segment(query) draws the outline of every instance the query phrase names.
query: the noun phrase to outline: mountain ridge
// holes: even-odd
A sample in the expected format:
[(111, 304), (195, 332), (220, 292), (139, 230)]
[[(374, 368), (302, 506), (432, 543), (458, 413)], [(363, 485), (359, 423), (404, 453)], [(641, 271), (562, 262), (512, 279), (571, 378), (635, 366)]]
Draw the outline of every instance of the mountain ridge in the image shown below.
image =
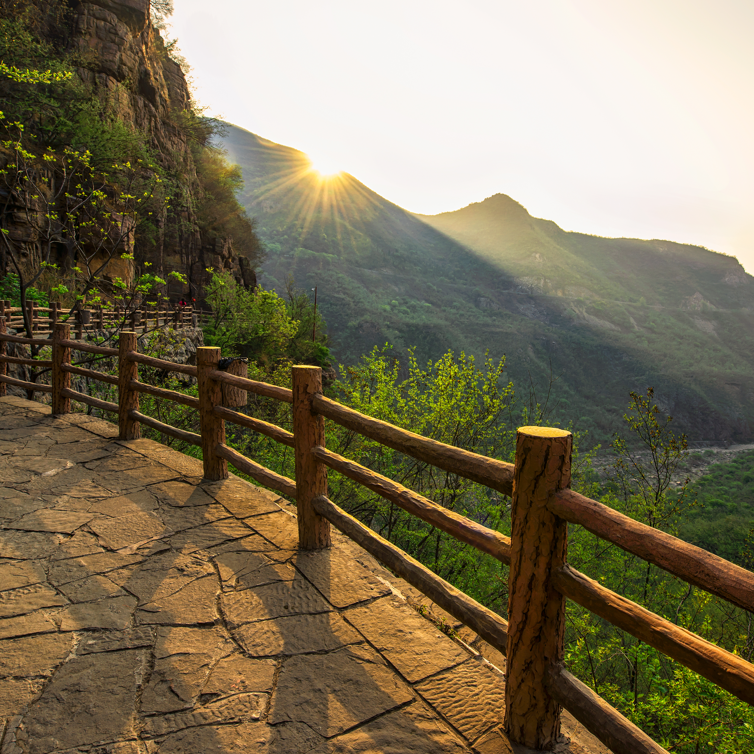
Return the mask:
[(319, 303), (328, 322), (337, 359), (350, 364), (371, 348), (391, 341), (397, 352), (414, 345), (419, 359), (437, 358), (449, 349), (477, 355), (507, 356), (507, 370), (521, 392), (545, 396), (551, 387), (556, 397), (552, 421), (571, 422), (605, 442), (617, 428), (630, 391), (653, 386), (661, 404), (694, 439), (721, 441), (750, 439), (754, 422), (754, 281), (733, 257), (675, 242), (634, 239), (608, 239), (563, 230), (552, 221), (535, 218), (517, 201), (501, 193), (452, 212), (431, 216), (413, 214), (380, 196), (347, 173), (322, 182), (304, 154), (231, 126), (223, 142), (231, 159), (241, 166), (246, 184), (240, 201), (257, 220), (257, 229), (269, 252), (261, 271), (264, 284), (283, 293), (289, 273), (301, 288), (319, 287)]

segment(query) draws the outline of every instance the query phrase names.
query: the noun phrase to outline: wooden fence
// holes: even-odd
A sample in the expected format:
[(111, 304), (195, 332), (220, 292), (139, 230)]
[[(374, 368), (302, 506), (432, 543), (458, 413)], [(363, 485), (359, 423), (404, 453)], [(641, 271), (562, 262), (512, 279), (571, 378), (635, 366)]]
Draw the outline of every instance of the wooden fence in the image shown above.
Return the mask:
[[(296, 500), (300, 549), (329, 547), (331, 523), (506, 656), (505, 729), (510, 741), (537, 749), (551, 749), (559, 735), (561, 706), (617, 754), (660, 754), (662, 748), (568, 672), (563, 663), (565, 603), (569, 598), (750, 704), (754, 704), (754, 665), (612, 592), (568, 565), (566, 558), (567, 525), (573, 523), (690, 583), (754, 613), (754, 574), (705, 551), (638, 522), (570, 490), (571, 433), (557, 429), (525, 427), (518, 430), (515, 465), (482, 456), (432, 440), (359, 413), (322, 395), (321, 369), (309, 366), (292, 367), (292, 391), (219, 370), (220, 348), (199, 347), (196, 366), (178, 365), (138, 353), (136, 333), (121, 332), (118, 350), (70, 340), (70, 325), (57, 323), (52, 340), (41, 341), (0, 334), (0, 373), (4, 371), (6, 342), (52, 345), (52, 384), (43, 386), (0, 375), (0, 395), (8, 384), (52, 394), (53, 414), (69, 412), (72, 399), (118, 416), (120, 439), (138, 439), (141, 425), (202, 448), (205, 478), (215, 481), (227, 477), (229, 463), (258, 482)], [(327, 495), (327, 468), (361, 484), (424, 521), (509, 566), (509, 622), (461, 592), (331, 502)], [(512, 497), (512, 534), (510, 538), (442, 507), (394, 481), (326, 449), (323, 420), (327, 419), (398, 451)], [(295, 449), (295, 480), (289, 479), (248, 459), (225, 443), (225, 422), (253, 430)], [(293, 433), (222, 406), (223, 385), (292, 404)], [(199, 411), (200, 434), (174, 428), (139, 412), (139, 394), (144, 393), (186, 405)], [(139, 363), (197, 378), (199, 398), (148, 385), (138, 380)], [(72, 373), (118, 385), (119, 403), (107, 402), (70, 389)], [(72, 349), (118, 358), (118, 378), (71, 366)]]
[[(134, 331), (143, 331), (169, 326), (179, 327), (196, 326), (210, 315), (208, 311), (190, 306), (172, 306), (160, 304), (147, 304), (125, 311), (118, 307), (109, 310), (99, 306), (93, 309), (79, 308), (63, 312), (60, 302), (50, 302), (50, 307), (40, 307), (33, 301), (27, 301), (27, 309), (33, 332), (37, 335), (50, 335), (58, 322), (65, 322), (73, 326), (78, 338), (82, 338), (85, 332), (102, 331), (122, 328), (124, 324)], [(11, 307), (9, 300), (0, 300), (0, 318), (4, 317), (8, 328), (19, 329), (25, 327), (24, 311), (22, 307)]]

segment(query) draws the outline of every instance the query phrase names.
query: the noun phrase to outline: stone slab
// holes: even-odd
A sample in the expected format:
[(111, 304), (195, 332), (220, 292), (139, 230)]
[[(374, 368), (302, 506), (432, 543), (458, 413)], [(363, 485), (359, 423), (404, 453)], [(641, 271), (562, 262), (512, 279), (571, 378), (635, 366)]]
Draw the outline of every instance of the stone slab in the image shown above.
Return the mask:
[(211, 483), (203, 483), (202, 488), (236, 517), (241, 519), (267, 513), (275, 513), (281, 510), (277, 502), (280, 498), (277, 494), (255, 487), (240, 479), (231, 477), (229, 479)]
[(382, 655), (386, 657), (409, 682), (415, 682), (468, 660), (470, 654), (397, 597), (387, 597), (362, 607), (353, 608), (345, 613), (346, 618)]
[(29, 754), (47, 754), (54, 751), (84, 746), (101, 741), (116, 741), (134, 736), (136, 719), (136, 693), (139, 677), (145, 672), (146, 654), (143, 650), (125, 650), (73, 658), (61, 667), (24, 719), (23, 725)]
[(237, 592), (225, 592), (221, 597), (221, 605), (229, 627), (236, 627), (249, 622), (295, 615), (321, 613), (327, 612), (332, 609), (312, 586), (302, 579), (288, 582), (278, 582)]
[(196, 702), (215, 662), (224, 654), (228, 654), (233, 648), (232, 642), (221, 628), (195, 628), (165, 627), (159, 629), (154, 651), (155, 663), (148, 683), (142, 693), (141, 711), (145, 714), (172, 712), (190, 707)]
[(0, 563), (0, 592), (40, 583), (46, 581), (46, 574), (44, 566), (40, 561), (12, 561)]
[(202, 690), (202, 695), (210, 695), (220, 697), (238, 693), (253, 692), (272, 693), (277, 662), (269, 659), (252, 659), (236, 652), (219, 660), (211, 671), (209, 676)]
[(504, 695), (504, 679), (498, 673), (474, 660), (470, 659), (465, 663), (415, 685), (415, 688), (422, 697), (470, 741), (474, 741), (489, 729), (502, 724), (505, 704)]
[(3, 641), (2, 650), (0, 654), (0, 677), (29, 677), (49, 675), (68, 655), (73, 645), (73, 638), (69, 635), (49, 634), (7, 640)]
[(10, 618), (0, 619), (0, 640), (5, 639), (53, 632), (57, 632), (57, 627), (51, 616), (43, 611), (37, 612)]
[(97, 629), (109, 629), (122, 630), (130, 625), (137, 602), (136, 598), (129, 595), (101, 600), (95, 602), (70, 605), (61, 612), (61, 631), (73, 631)]
[(233, 631), (233, 636), (249, 655), (256, 657), (272, 657), (282, 655), (292, 655), (335, 650), (350, 644), (356, 644), (363, 641), (361, 635), (354, 630), (336, 613), (321, 613), (314, 615), (298, 615), (287, 617), (279, 617), (274, 620), (259, 621), (247, 623)]
[(43, 509), (29, 513), (18, 520), (8, 525), (10, 529), (41, 532), (58, 532), (70, 534), (88, 523), (95, 517), (87, 512)]
[(372, 650), (348, 647), (330, 654), (299, 655), (289, 658), (283, 665), (273, 697), (269, 720), (272, 725), (283, 722), (303, 722), (322, 736), (332, 737), (374, 717), (396, 708), (414, 699), (412, 692), (395, 674), (384, 665)]
[(402, 709), (391, 712), (355, 730), (336, 737), (322, 744), (311, 752), (314, 754), (393, 754), (466, 754), (470, 754), (472, 750), (456, 735), (438, 720), (436, 716), (424, 705), (418, 701)]
[(37, 584), (8, 591), (0, 592), (0, 618), (4, 618), (26, 614), (44, 608), (59, 607), (68, 604), (68, 600), (46, 584)]

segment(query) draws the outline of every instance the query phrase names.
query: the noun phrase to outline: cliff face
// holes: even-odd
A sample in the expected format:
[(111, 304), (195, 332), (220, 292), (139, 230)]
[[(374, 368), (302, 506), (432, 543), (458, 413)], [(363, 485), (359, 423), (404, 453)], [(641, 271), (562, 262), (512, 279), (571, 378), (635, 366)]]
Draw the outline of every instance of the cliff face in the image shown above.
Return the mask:
[[(181, 66), (171, 58), (159, 33), (150, 23), (149, 0), (96, 0), (85, 2), (69, 1), (71, 12), (67, 20), (67, 48), (78, 62), (76, 74), (107, 106), (107, 110), (135, 129), (146, 135), (150, 150), (165, 173), (170, 173), (170, 208), (154, 221), (149, 237), (137, 228), (132, 249), (122, 249), (135, 252), (135, 264), (118, 259), (110, 262), (104, 272), (106, 278), (120, 277), (130, 282), (143, 263), (151, 263), (150, 270), (165, 278), (172, 270), (184, 274), (189, 281), (188, 287), (171, 280), (167, 291), (172, 298), (191, 297), (201, 302), (209, 276), (207, 268), (230, 271), (237, 280), (247, 286), (256, 286), (253, 264), (235, 251), (230, 240), (200, 230), (196, 210), (202, 189), (194, 160), (187, 114), (192, 109), (189, 89)], [(39, 254), (33, 230), (26, 220), (22, 197), (14, 197), (16, 207), (9, 230), (23, 253), (25, 266), (33, 267)]]

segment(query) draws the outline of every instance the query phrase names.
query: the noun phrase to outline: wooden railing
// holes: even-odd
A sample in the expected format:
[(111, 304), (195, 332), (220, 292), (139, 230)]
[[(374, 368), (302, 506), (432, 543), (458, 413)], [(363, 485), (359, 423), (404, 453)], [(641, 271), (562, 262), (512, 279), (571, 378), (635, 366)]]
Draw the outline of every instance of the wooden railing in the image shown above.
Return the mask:
[[(161, 304), (146, 304), (126, 310), (117, 307), (108, 309), (98, 306), (92, 309), (80, 307), (64, 312), (59, 302), (50, 302), (50, 307), (40, 307), (33, 301), (28, 301), (26, 308), (33, 332), (40, 335), (50, 334), (58, 322), (65, 322), (73, 326), (79, 339), (87, 332), (121, 329), (124, 325), (134, 331), (142, 331), (164, 327), (196, 327), (212, 313), (189, 305), (185, 306)], [(20, 307), (13, 307), (8, 300), (0, 300), (0, 318), (5, 317), (7, 328), (19, 329), (25, 326), (24, 309)]]
[[(57, 414), (69, 412), (72, 400), (118, 415), (119, 437), (126, 440), (139, 438), (141, 425), (202, 448), (204, 476), (211, 481), (228, 477), (228, 463), (256, 481), (296, 501), (300, 549), (329, 547), (331, 523), (506, 656), (505, 729), (510, 741), (537, 749), (551, 749), (559, 735), (561, 706), (565, 708), (616, 754), (657, 754), (665, 750), (567, 671), (563, 664), (565, 603), (568, 598), (708, 679), (749, 704), (754, 704), (754, 665), (618, 595), (569, 566), (565, 557), (568, 522), (581, 525), (592, 533), (741, 608), (754, 613), (754, 574), (679, 539), (651, 528), (570, 490), (571, 433), (557, 429), (526, 427), (518, 429), (515, 465), (443, 444), (364, 415), (323, 396), (320, 368), (307, 366), (292, 367), (292, 390), (244, 378), (219, 369), (220, 348), (199, 347), (196, 366), (179, 365), (137, 353), (136, 333), (121, 333), (118, 350), (70, 340), (70, 325), (57, 324), (52, 341), (40, 341), (52, 345), (52, 385), (45, 386), (0, 376), (0, 395), (8, 384), (52, 394), (52, 410)], [(433, 526), (509, 565), (509, 622), (469, 597), (335, 505), (327, 496), (327, 468), (357, 482)], [(448, 510), (405, 487), (325, 448), (324, 418), (401, 452), (512, 497), (512, 534), (510, 538)], [(295, 481), (253, 462), (225, 443), (225, 422), (256, 431), (294, 449)], [(223, 385), (292, 404), (293, 433), (221, 405)], [(198, 409), (200, 434), (168, 426), (138, 411), (141, 392)], [(144, 384), (138, 377), (139, 363), (197, 378), (199, 398)], [(119, 358), (118, 378), (70, 366), (72, 349)], [(119, 403), (107, 402), (70, 389), (72, 373), (118, 385)], [(27, 343), (31, 340), (0, 334), (0, 365), (7, 342)]]

